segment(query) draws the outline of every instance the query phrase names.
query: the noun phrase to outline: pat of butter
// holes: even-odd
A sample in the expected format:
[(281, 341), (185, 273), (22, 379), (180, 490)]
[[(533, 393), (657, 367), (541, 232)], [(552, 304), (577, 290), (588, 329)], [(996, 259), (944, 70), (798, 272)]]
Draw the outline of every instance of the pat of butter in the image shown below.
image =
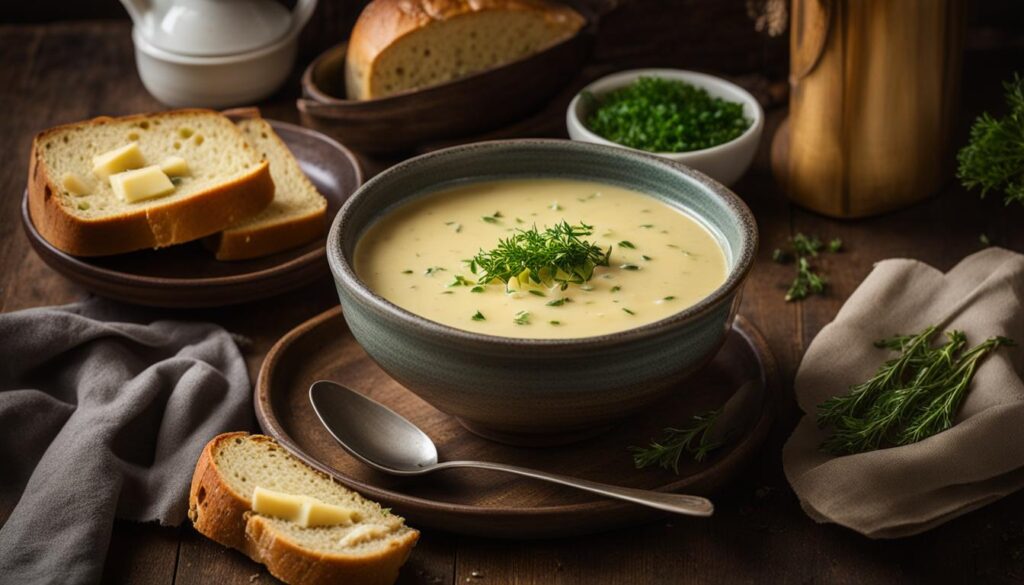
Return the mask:
[(349, 524), (359, 520), (359, 512), (346, 507), (327, 504), (309, 496), (295, 495), (255, 486), (252, 497), (252, 507), (255, 512), (263, 515), (277, 517), (294, 522), (302, 527), (307, 527)]
[(186, 161), (182, 157), (176, 156), (172, 156), (165, 159), (159, 163), (159, 166), (162, 171), (170, 177), (185, 176), (190, 174), (190, 169)]
[(110, 176), (111, 187), (116, 195), (125, 202), (136, 202), (166, 195), (172, 192), (175, 188), (168, 176), (157, 165), (118, 173)]
[(62, 177), (62, 184), (65, 190), (75, 196), (82, 196), (90, 194), (93, 189), (89, 181), (77, 173), (69, 172)]
[(93, 157), (93, 167), (92, 172), (100, 178), (106, 178), (114, 174), (128, 170), (137, 169), (146, 166), (145, 159), (136, 142), (132, 142), (124, 146)]

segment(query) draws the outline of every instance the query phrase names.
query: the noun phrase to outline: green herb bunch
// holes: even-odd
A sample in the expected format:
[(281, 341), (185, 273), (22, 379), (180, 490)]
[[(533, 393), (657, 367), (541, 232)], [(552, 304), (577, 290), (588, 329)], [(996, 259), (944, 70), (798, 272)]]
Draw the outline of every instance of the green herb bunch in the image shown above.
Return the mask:
[(785, 296), (787, 302), (804, 299), (812, 294), (823, 294), (827, 285), (827, 278), (818, 272), (811, 263), (810, 258), (817, 257), (820, 251), (826, 249), (833, 254), (841, 251), (843, 246), (842, 239), (834, 238), (826, 245), (816, 236), (807, 236), (802, 233), (798, 233), (790, 239), (792, 254), (777, 247), (773, 252), (772, 259), (778, 263), (788, 263), (795, 255), (796, 263), (796, 275)]
[(718, 442), (711, 440), (708, 435), (718, 418), (720, 411), (714, 410), (692, 417), (690, 425), (684, 428), (668, 428), (664, 430), (666, 436), (660, 441), (652, 441), (648, 447), (630, 447), (636, 468), (641, 469), (656, 465), (664, 469), (671, 469), (678, 474), (679, 460), (684, 453), (690, 454), (699, 463), (712, 451), (721, 446)]
[(481, 284), (488, 284), (495, 281), (507, 282), (514, 278), (527, 282), (549, 286), (557, 282), (563, 290), (570, 284), (582, 284), (592, 278), (595, 266), (608, 266), (611, 247), (605, 250), (583, 238), (592, 234), (592, 226), (581, 222), (575, 226), (563, 221), (540, 232), (535, 226), (529, 229), (518, 229), (512, 236), (500, 240), (497, 246), (489, 251), (482, 250), (469, 261), (469, 268)]
[(967, 338), (963, 332), (954, 330), (946, 334), (947, 341), (939, 346), (932, 346), (938, 328), (931, 326), (915, 335), (901, 335), (876, 342), (874, 346), (899, 352), (898, 356), (885, 362), (871, 379), (851, 387), (848, 394), (831, 398), (818, 406), (818, 424), (822, 427), (834, 427), (834, 433), (820, 445), (824, 451), (837, 455), (865, 452), (889, 446), (905, 445), (916, 442), (950, 428), (955, 415), (967, 392), (979, 362), (997, 347), (1014, 345), (1013, 341), (1004, 337), (992, 337), (965, 352)]
[(982, 197), (992, 190), (1003, 191), (1006, 204), (1016, 201), (1024, 203), (1024, 79), (1015, 74), (1013, 79), (1004, 84), (1009, 111), (1004, 118), (996, 118), (985, 112), (975, 122), (971, 129), (969, 143), (958, 154), (958, 177), (966, 188), (980, 188)]
[(683, 152), (709, 148), (735, 139), (749, 128), (752, 121), (744, 116), (742, 104), (711, 97), (706, 90), (684, 82), (653, 77), (641, 77), (630, 85), (610, 92), (599, 98), (590, 96), (595, 105), (585, 122), (589, 129), (604, 138), (621, 145), (653, 152)]

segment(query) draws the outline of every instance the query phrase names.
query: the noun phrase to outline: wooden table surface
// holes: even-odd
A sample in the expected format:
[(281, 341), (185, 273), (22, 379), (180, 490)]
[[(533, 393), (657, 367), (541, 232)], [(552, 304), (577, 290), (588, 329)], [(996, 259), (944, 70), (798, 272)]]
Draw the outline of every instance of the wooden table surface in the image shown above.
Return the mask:
[[(402, 584), (504, 583), (528, 584), (755, 583), (1009, 583), (1024, 580), (1024, 494), (1019, 493), (917, 537), (891, 541), (871, 541), (838, 526), (816, 524), (804, 514), (781, 472), (780, 448), (799, 416), (788, 388), (803, 351), (879, 259), (911, 256), (947, 270), (964, 256), (980, 249), (979, 234), (986, 233), (993, 243), (1024, 252), (1024, 210), (1018, 205), (1006, 208), (995, 198), (983, 201), (950, 183), (940, 195), (910, 209), (870, 220), (840, 222), (816, 216), (791, 205), (773, 186), (764, 149), (754, 168), (734, 189), (752, 207), (761, 228), (762, 243), (757, 264), (746, 287), (741, 312), (764, 332), (785, 376), (787, 397), (771, 436), (758, 460), (731, 487), (715, 496), (717, 514), (710, 520), (668, 518), (652, 524), (582, 538), (529, 542), (488, 540), (427, 531), (400, 575)], [(31, 137), (44, 127), (103, 114), (124, 114), (161, 108), (143, 89), (135, 73), (126, 22), (91, 22), (75, 24), (0, 26), (0, 192), (7, 194), (0, 207), (0, 311), (72, 302), (88, 293), (48, 269), (29, 247), (18, 220)], [(119, 522), (113, 530), (104, 583), (213, 584), (275, 583), (259, 565), (204, 538), (188, 527), (170, 528)], [(338, 302), (326, 279), (280, 298), (222, 309), (154, 312), (155, 316), (213, 321), (254, 340), (247, 357), (253, 379), (264, 354), (281, 334)], [(770, 262), (771, 250), (797, 231), (844, 239), (847, 251), (819, 262), (832, 281), (827, 295), (788, 305), (782, 298), (793, 269)], [(960, 136), (978, 110), (1000, 106), (999, 84), (1022, 62), (1022, 50), (970, 51), (966, 62)], [(267, 117), (296, 119), (288, 90), (263, 106)], [(0, 523), (8, 516), (16, 501), (11, 497), (0, 499)], [(552, 110), (543, 128), (558, 136), (558, 112)], [(765, 142), (785, 112), (773, 110)], [(380, 168), (380, 161), (367, 161), (370, 171)]]

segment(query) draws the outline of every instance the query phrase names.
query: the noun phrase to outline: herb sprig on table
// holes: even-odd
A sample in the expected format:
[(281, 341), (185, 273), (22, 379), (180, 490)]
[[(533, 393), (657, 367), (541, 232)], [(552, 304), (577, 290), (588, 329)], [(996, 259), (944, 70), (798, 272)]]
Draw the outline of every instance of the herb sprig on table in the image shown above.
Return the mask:
[(833, 427), (833, 434), (820, 445), (823, 451), (836, 455), (865, 452), (885, 447), (910, 444), (946, 430), (952, 426), (955, 415), (967, 392), (979, 362), (998, 347), (1016, 345), (1006, 337), (993, 337), (966, 351), (967, 338), (963, 332), (954, 330), (946, 334), (947, 342), (933, 347), (933, 342), (938, 330), (934, 325), (914, 335), (901, 335), (876, 342), (874, 346), (899, 352), (898, 356), (885, 362), (869, 380), (851, 387), (848, 394), (831, 398), (818, 406), (818, 422), (821, 427)]
[(985, 112), (978, 117), (971, 129), (969, 143), (958, 154), (958, 177), (966, 188), (980, 188), (982, 198), (990, 191), (1003, 191), (1006, 204), (1016, 201), (1024, 203), (1024, 79), (1015, 74), (1013, 79), (1004, 84), (1009, 111), (1005, 117), (997, 118)]
[(636, 468), (641, 469), (657, 465), (663, 469), (671, 469), (678, 474), (679, 461), (684, 453), (693, 457), (699, 463), (712, 451), (720, 447), (719, 443), (711, 440), (708, 435), (718, 418), (720, 411), (713, 410), (693, 417), (690, 424), (683, 428), (666, 428), (664, 438), (659, 441), (653, 441), (646, 447), (630, 447)]
[(592, 112), (585, 121), (587, 127), (600, 136), (615, 143), (652, 152), (682, 152), (704, 149), (728, 142), (743, 134), (753, 122), (744, 116), (742, 104), (711, 97), (706, 90), (681, 81), (652, 77), (640, 77), (632, 84), (599, 97), (589, 95), (594, 104)]
[(823, 294), (827, 285), (827, 278), (818, 272), (812, 264), (810, 259), (818, 256), (820, 251), (826, 250), (832, 253), (839, 253), (843, 248), (843, 241), (838, 238), (831, 239), (826, 246), (817, 236), (807, 236), (802, 233), (798, 233), (790, 239), (791, 252), (778, 248), (773, 251), (772, 260), (778, 263), (787, 263), (795, 258), (796, 268), (796, 275), (785, 296), (786, 301), (802, 300), (813, 294)]
[(513, 279), (545, 285), (559, 284), (564, 291), (570, 283), (581, 284), (592, 278), (595, 266), (608, 266), (611, 247), (606, 250), (582, 238), (592, 234), (592, 226), (581, 222), (575, 226), (563, 221), (540, 232), (535, 226), (529, 229), (517, 229), (512, 236), (500, 240), (497, 246), (489, 251), (482, 250), (469, 261), (470, 270), (476, 275), (478, 284), (488, 284), (495, 281), (507, 282)]

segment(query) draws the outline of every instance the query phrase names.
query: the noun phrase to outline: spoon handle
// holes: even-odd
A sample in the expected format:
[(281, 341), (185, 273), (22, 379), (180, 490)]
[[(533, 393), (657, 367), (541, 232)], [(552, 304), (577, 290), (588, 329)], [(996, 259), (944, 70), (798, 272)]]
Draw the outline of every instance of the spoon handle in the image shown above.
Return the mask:
[(611, 498), (625, 501), (673, 513), (704, 517), (711, 516), (714, 510), (712, 502), (705, 498), (697, 496), (667, 493), (615, 486), (521, 467), (487, 462), (469, 461), (447, 461), (431, 467), (431, 471), (447, 468), (464, 467), (502, 471), (579, 489)]

